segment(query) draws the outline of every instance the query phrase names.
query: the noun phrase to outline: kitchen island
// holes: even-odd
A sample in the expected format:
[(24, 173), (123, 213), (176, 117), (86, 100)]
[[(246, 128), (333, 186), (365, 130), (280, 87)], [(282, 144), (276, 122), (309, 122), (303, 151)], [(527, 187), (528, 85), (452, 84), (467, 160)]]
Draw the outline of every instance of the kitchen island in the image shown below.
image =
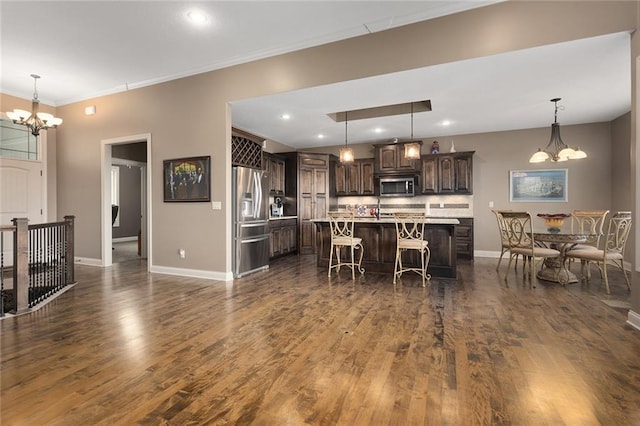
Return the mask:
[[(356, 237), (361, 237), (364, 250), (362, 266), (367, 272), (374, 272), (389, 273), (391, 278), (394, 270), (396, 251), (396, 235), (395, 222), (393, 218), (362, 217), (355, 219), (354, 232)], [(428, 267), (428, 272), (435, 277), (456, 278), (456, 255), (455, 226), (460, 223), (457, 219), (449, 218), (425, 218), (425, 240), (429, 241), (431, 256)], [(328, 268), (331, 243), (331, 232), (328, 218), (313, 220), (316, 226), (317, 238), (316, 254), (318, 267)], [(414, 249), (403, 253), (403, 264), (419, 266), (419, 258)]]

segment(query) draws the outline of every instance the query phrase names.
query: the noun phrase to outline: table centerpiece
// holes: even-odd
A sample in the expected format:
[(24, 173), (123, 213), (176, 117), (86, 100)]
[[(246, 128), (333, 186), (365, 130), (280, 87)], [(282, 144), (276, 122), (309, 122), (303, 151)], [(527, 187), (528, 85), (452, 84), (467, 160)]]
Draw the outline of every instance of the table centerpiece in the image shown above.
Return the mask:
[(547, 230), (552, 233), (559, 233), (564, 223), (564, 220), (571, 215), (562, 213), (549, 214), (540, 213), (536, 215), (543, 219), (547, 226)]

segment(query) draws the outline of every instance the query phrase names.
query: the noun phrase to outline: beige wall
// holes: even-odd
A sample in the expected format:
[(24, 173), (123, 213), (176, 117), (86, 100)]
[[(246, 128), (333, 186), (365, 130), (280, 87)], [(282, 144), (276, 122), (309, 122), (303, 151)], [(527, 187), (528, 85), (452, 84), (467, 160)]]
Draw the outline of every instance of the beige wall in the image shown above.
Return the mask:
[[(60, 107), (56, 111), (66, 121), (57, 131), (58, 153), (58, 212), (77, 214), (77, 256), (100, 258), (100, 140), (146, 133), (152, 134), (150, 166), (152, 170), (153, 248), (152, 264), (170, 268), (225, 272), (231, 271), (230, 190), (230, 101), (453, 61), (620, 31), (632, 31), (635, 27), (635, 4), (626, 2), (506, 2), (472, 11), (322, 46), (140, 89)], [(222, 211), (213, 210), (207, 203), (162, 203), (162, 159), (193, 155), (212, 155), (212, 199), (224, 202)], [(542, 146), (548, 138), (549, 129), (540, 129), (534, 139), (502, 140), (496, 134), (455, 139), (458, 151), (482, 143), (498, 143), (508, 148), (514, 143), (530, 146)], [(489, 170), (474, 177), (478, 185), (506, 182), (506, 176), (485, 165), (496, 161), (495, 148), (477, 148), (479, 170)], [(83, 115), (84, 106), (94, 104), (99, 112), (91, 118)], [(180, 260), (177, 254), (178, 246), (186, 249), (188, 258)], [(524, 158), (511, 166), (524, 168), (527, 164)], [(568, 142), (573, 137), (568, 128), (563, 135)], [(486, 212), (482, 211), (478, 222), (484, 225)], [(476, 205), (485, 205), (487, 201), (483, 196)], [(578, 127), (575, 137), (583, 137)], [(519, 159), (523, 152), (512, 152)], [(504, 195), (495, 202), (499, 207)]]
[[(611, 159), (611, 205), (610, 209), (612, 213), (619, 211), (634, 211), (634, 199), (632, 191), (631, 166), (631, 113), (627, 113), (613, 121), (611, 128), (612, 132)], [(626, 248), (625, 255), (625, 261), (632, 265), (635, 254), (635, 237), (634, 232), (631, 232)]]

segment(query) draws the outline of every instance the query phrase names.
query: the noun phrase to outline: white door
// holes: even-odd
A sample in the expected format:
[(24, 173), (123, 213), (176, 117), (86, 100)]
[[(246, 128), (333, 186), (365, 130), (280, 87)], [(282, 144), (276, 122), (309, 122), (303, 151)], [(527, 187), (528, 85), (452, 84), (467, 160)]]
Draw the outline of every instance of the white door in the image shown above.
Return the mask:
[[(41, 162), (37, 161), (21, 160), (0, 157), (0, 225), (12, 225), (12, 218), (29, 218), (29, 224), (42, 223), (44, 218), (42, 171)], [(5, 267), (13, 264), (13, 256), (12, 251), (13, 241), (12, 232), (2, 232), (2, 253)]]
[(0, 158), (0, 225), (10, 225), (13, 218), (28, 218), (30, 224), (39, 223), (43, 221), (44, 214), (43, 210), (42, 171), (41, 162), (35, 161)]

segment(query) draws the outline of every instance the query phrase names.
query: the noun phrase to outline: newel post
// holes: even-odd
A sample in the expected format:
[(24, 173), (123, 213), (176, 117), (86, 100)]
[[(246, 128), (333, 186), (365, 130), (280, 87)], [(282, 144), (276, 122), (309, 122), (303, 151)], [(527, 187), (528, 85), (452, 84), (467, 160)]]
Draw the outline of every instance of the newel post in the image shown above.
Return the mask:
[(66, 280), (65, 284), (70, 284), (75, 282), (74, 259), (74, 224), (75, 216), (71, 215), (66, 215), (68, 216), (64, 216), (65, 224), (65, 260)]
[(14, 256), (13, 260), (14, 272), (13, 271), (14, 291), (13, 310), (17, 315), (28, 311), (29, 307), (29, 276), (28, 253), (28, 218), (14, 218), (12, 221), (15, 228), (13, 243)]

